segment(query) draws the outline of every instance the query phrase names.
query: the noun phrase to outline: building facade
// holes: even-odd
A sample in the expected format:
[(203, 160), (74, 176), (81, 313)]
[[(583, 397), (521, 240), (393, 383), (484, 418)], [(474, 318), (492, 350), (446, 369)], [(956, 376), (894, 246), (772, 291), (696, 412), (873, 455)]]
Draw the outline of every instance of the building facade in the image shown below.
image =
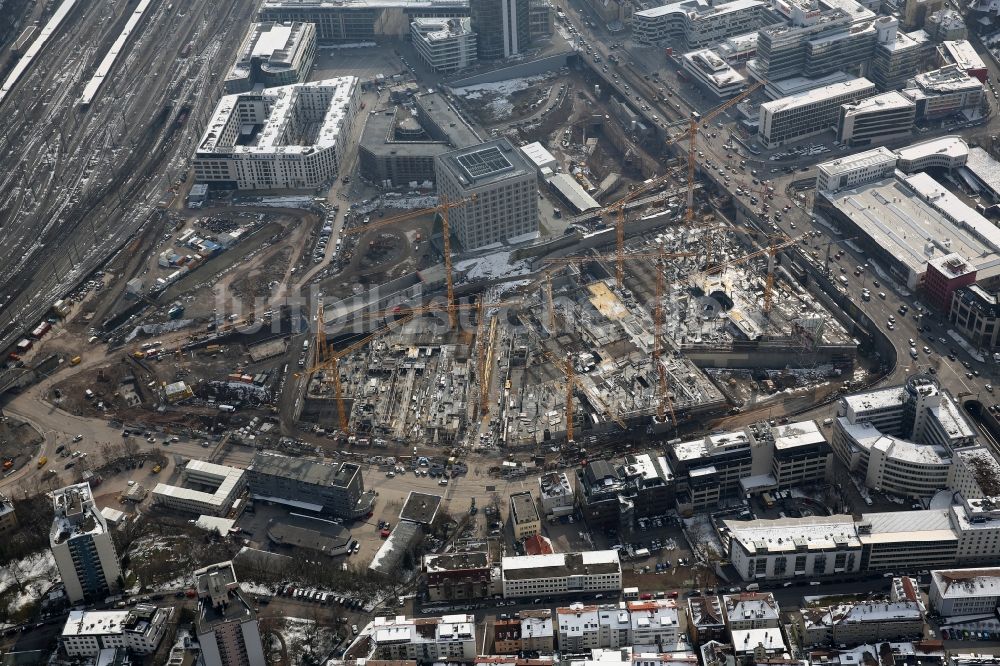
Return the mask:
[(983, 101), (984, 91), (982, 81), (969, 76), (959, 65), (949, 65), (939, 69), (919, 74), (912, 79), (913, 85), (903, 89), (901, 93), (915, 102), (917, 119), (930, 120), (941, 118), (961, 111), (978, 109)]
[(521, 540), (539, 534), (541, 530), (541, 520), (534, 499), (529, 491), (510, 494), (509, 498), (510, 506), (509, 514), (514, 540)]
[[(215, 516), (223, 516), (228, 514), (235, 501), (244, 491), (247, 483), (244, 470), (237, 468), (196, 460), (190, 460), (181, 472), (181, 485), (174, 486), (158, 482), (152, 491), (154, 504), (178, 511)], [(186, 486), (196, 486), (197, 490)]]
[(778, 147), (787, 143), (828, 130), (836, 126), (841, 105), (851, 103), (872, 96), (875, 92), (875, 85), (863, 77), (849, 81), (832, 85), (778, 100), (767, 102), (760, 106), (758, 126), (759, 140), (770, 148)]
[(336, 177), (359, 103), (360, 91), (357, 77), (347, 76), (327, 80), (270, 88), (258, 92), (227, 95), (221, 99), (196, 149), (193, 164), (197, 182), (241, 189), (314, 189)]
[(469, 17), (469, 0), (384, 0), (377, 2), (366, 0), (351, 0), (347, 2), (320, 2), (297, 0), (266, 0), (260, 4), (258, 15), (260, 21), (313, 23), (316, 27), (317, 40), (322, 43), (354, 42), (371, 40), (382, 36), (395, 37), (405, 37), (409, 32), (409, 24), (413, 19), (423, 17), (452, 18)]
[(496, 60), (510, 57), (522, 53), (530, 47), (531, 13), (529, 0), (469, 0), (472, 29), (477, 33), (477, 50), (479, 60)]
[(501, 138), (468, 148), (450, 152), (435, 158), (435, 172), (439, 195), (450, 201), (467, 200), (467, 204), (450, 209), (450, 228), (466, 250), (538, 232), (538, 194), (537, 171), (529, 161), (505, 139)]
[(541, 595), (564, 594), (586, 592), (620, 592), (622, 588), (622, 572), (617, 550), (578, 552), (528, 556), (504, 557), (501, 562), (502, 593), (505, 598), (531, 597)]
[(547, 516), (560, 516), (573, 514), (575, 504), (573, 487), (568, 476), (565, 472), (551, 472), (539, 478), (539, 489), (542, 512)]
[(843, 189), (849, 189), (867, 183), (879, 181), (892, 176), (895, 170), (897, 159), (896, 154), (884, 147), (880, 147), (826, 162), (817, 165), (817, 192), (836, 193)]
[(1000, 568), (994, 567), (971, 569), (948, 569), (931, 571), (931, 582), (928, 594), (930, 605), (943, 618), (959, 616), (994, 616), (1000, 606)]
[(49, 536), (50, 547), (70, 603), (99, 601), (120, 591), (123, 578), (119, 561), (107, 523), (94, 501), (89, 483), (81, 483), (54, 491), (52, 495), (55, 514)]
[(488, 551), (474, 551), (457, 553), (425, 555), (422, 564), (429, 599), (435, 601), (483, 598), (490, 596), (493, 566)]
[(162, 640), (173, 612), (173, 608), (160, 608), (147, 604), (140, 604), (129, 610), (97, 611), (71, 611), (59, 639), (60, 645), (68, 657), (79, 658), (96, 658), (102, 650), (110, 648), (124, 648), (138, 655), (149, 655), (154, 653)]
[(266, 661), (256, 613), (243, 597), (231, 560), (194, 571), (198, 601), (195, 630), (202, 653), (202, 658), (206, 666), (266, 666)]
[(435, 72), (448, 73), (471, 67), (477, 60), (476, 33), (472, 30), (470, 18), (417, 18), (410, 24), (411, 40), (418, 54)]
[(911, 135), (916, 114), (916, 105), (909, 99), (895, 91), (885, 93), (841, 106), (837, 127), (837, 140), (852, 147), (867, 146), (889, 140)]
[(316, 29), (313, 23), (296, 23), (282, 24), (268, 22), (252, 24), (241, 46), (235, 64), (225, 80), (224, 88), (227, 95), (248, 92), (258, 85), (265, 87), (282, 86), (306, 82), (316, 55)]
[(268, 452), (258, 452), (246, 471), (250, 493), (257, 499), (278, 503), (285, 503), (342, 518), (353, 519), (366, 515), (374, 507), (375, 495), (370, 491), (365, 491), (363, 475), (359, 466), (353, 463), (329, 463), (307, 458), (296, 458)]
[(471, 615), (458, 614), (436, 617), (408, 618), (404, 616), (390, 617), (377, 616), (362, 630), (348, 649), (344, 656), (374, 660), (413, 660), (420, 664), (431, 664), (440, 662), (455, 663), (472, 663), (478, 653), (475, 629), (475, 618)]
[(700, 49), (711, 46), (727, 38), (754, 31), (762, 25), (765, 3), (754, 0), (734, 0), (725, 3), (715, 4), (701, 0), (681, 0), (656, 7), (635, 11), (632, 16), (632, 37), (636, 43), (648, 46), (669, 46), (685, 50)]
[(954, 293), (957, 289), (975, 284), (977, 270), (958, 253), (951, 253), (928, 261), (924, 282), (924, 289), (927, 300), (931, 306), (940, 312), (946, 313), (950, 311)]
[(975, 284), (955, 289), (953, 294), (948, 319), (963, 336), (975, 346), (987, 349), (997, 349), (1000, 345), (1000, 301), (995, 293), (989, 292)]

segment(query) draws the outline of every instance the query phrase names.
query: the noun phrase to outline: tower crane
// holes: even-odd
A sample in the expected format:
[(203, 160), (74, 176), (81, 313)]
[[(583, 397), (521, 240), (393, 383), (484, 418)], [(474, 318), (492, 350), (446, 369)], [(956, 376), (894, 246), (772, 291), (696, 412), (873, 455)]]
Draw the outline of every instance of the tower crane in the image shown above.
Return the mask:
[(712, 266), (701, 272), (702, 275), (711, 275), (719, 273), (726, 268), (742, 264), (757, 258), (768, 256), (768, 263), (763, 310), (765, 315), (769, 315), (772, 304), (772, 295), (774, 279), (773, 271), (775, 258), (780, 251), (798, 242), (802, 239), (808, 237), (807, 233), (794, 238), (789, 238), (738, 258)]
[[(477, 200), (476, 195), (453, 201), (442, 195), (437, 206), (421, 209), (411, 210), (401, 214), (381, 219), (362, 226), (344, 229), (341, 235), (355, 235), (376, 230), (389, 225), (429, 214), (439, 214), (442, 221), (443, 248), (447, 296), (450, 307), (454, 302), (454, 290), (452, 272), (452, 264), (450, 238), (449, 213), (450, 209), (460, 207)], [(457, 324), (456, 312), (453, 308), (449, 307), (448, 311), (450, 326), (453, 331)]]
[(567, 432), (567, 441), (572, 441), (574, 433), (573, 417), (575, 397), (573, 391), (577, 386), (588, 398), (592, 406), (610, 418), (624, 430), (628, 430), (628, 426), (621, 417), (613, 414), (601, 406), (601, 401), (597, 400), (580, 380), (575, 371), (572, 360), (572, 355), (568, 353), (564, 359), (557, 359), (554, 354), (546, 349), (540, 349), (541, 353), (566, 375), (565, 396)]

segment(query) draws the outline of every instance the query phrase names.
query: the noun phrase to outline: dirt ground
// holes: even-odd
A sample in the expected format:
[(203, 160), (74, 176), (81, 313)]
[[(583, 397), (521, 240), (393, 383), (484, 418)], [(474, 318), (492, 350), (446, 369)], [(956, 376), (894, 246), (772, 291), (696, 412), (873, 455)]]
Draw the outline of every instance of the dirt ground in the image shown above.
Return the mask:
[(39, 446), (44, 438), (30, 425), (10, 417), (3, 417), (0, 421), (0, 459), (3, 463), (4, 471), (19, 469), (29, 462), (36, 454)]

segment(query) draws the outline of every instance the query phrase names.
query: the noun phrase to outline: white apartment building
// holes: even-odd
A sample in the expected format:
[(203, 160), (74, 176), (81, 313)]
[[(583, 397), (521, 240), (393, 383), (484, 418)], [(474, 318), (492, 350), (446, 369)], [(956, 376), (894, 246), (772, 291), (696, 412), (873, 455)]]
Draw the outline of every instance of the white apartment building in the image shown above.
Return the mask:
[(197, 182), (226, 184), (241, 189), (315, 189), (336, 177), (360, 99), (360, 90), (357, 77), (345, 76), (326, 80), (269, 88), (261, 91), (227, 95), (221, 99), (196, 150), (193, 164)]
[(574, 510), (575, 500), (573, 487), (569, 477), (565, 472), (551, 472), (539, 478), (539, 488), (542, 511), (546, 516), (560, 516), (572, 514)]
[(420, 663), (459, 662), (469, 663), (475, 660), (477, 649), (474, 616), (461, 614), (438, 617), (408, 618), (404, 616), (388, 617), (376, 617), (362, 630), (348, 649), (346, 654), (356, 658), (380, 660), (415, 660)]
[(654, 645), (662, 648), (677, 643), (680, 634), (677, 608), (674, 600), (629, 601), (617, 604), (591, 605), (575, 603), (567, 607), (556, 608), (556, 621), (559, 649), (565, 652), (577, 652), (602, 648), (615, 649), (633, 645)]
[(141, 604), (130, 610), (96, 611), (71, 610), (59, 639), (60, 644), (69, 658), (95, 658), (104, 648), (126, 648), (137, 654), (147, 655), (155, 652), (165, 632), (173, 609), (168, 607), (159, 609), (152, 605)]
[(1000, 496), (969, 498), (956, 495), (957, 502), (950, 507), (949, 516), (952, 527), (957, 536), (957, 546), (956, 565), (984, 564), (989, 565), (1000, 560)]
[(1000, 602), (1000, 566), (970, 569), (948, 569), (931, 571), (931, 580), (929, 592), (929, 601), (933, 609), (942, 617), (969, 616), (995, 616)]
[(243, 492), (247, 484), (245, 473), (242, 469), (191, 459), (181, 473), (181, 483), (204, 487), (215, 487), (214, 491), (197, 490), (186, 487), (158, 483), (152, 491), (154, 503), (179, 511), (216, 516), (223, 516), (227, 514), (235, 501)]
[(705, 0), (682, 0), (634, 12), (632, 16), (632, 37), (636, 43), (648, 46), (668, 46), (675, 45), (686, 50), (702, 48), (713, 45), (727, 38), (751, 32), (762, 25), (766, 4), (757, 0), (734, 0), (722, 3), (712, 3)]
[(985, 446), (964, 448), (953, 452), (953, 464), (949, 472), (948, 483), (948, 488), (966, 498), (978, 498), (1000, 496), (1000, 464)]
[(106, 520), (95, 504), (89, 483), (82, 483), (62, 488), (53, 492), (54, 517), (49, 536), (50, 547), (70, 602), (74, 604), (84, 600), (98, 601), (119, 591), (122, 573), (113, 541)]
[(772, 593), (746, 592), (723, 596), (723, 615), (726, 625), (730, 631), (780, 627), (780, 609)]
[(909, 378), (905, 385), (846, 396), (840, 399), (832, 443), (835, 453), (853, 471), (864, 475), (867, 487), (903, 496), (925, 497), (948, 487), (952, 451), (975, 443), (975, 432), (950, 397), (931, 376), (919, 375)]
[(576, 553), (563, 553), (527, 556), (504, 557), (501, 561), (501, 580), (503, 597), (510, 598), (581, 592), (620, 592), (622, 588), (622, 574), (618, 550), (602, 550)]
[(817, 191), (832, 193), (891, 177), (895, 170), (897, 159), (896, 154), (883, 146), (870, 150), (839, 158), (817, 165)]
[(435, 177), (439, 196), (451, 201), (468, 200), (467, 204), (452, 208), (449, 212), (450, 228), (466, 250), (520, 237), (527, 238), (538, 231), (538, 179), (536, 167), (504, 137), (466, 148), (435, 156)]
[(675, 600), (659, 599), (644, 601), (630, 601), (625, 603), (630, 616), (630, 625), (629, 644), (634, 645), (654, 645), (661, 647), (676, 644), (680, 638), (678, 609)]
[(833, 84), (788, 97), (764, 103), (760, 106), (758, 125), (759, 140), (770, 149), (834, 128), (837, 123), (841, 105), (873, 96), (876, 91), (875, 85), (865, 77)]
[(477, 36), (471, 27), (471, 18), (415, 18), (410, 25), (411, 40), (418, 54), (431, 68), (440, 73), (454, 72), (471, 66), (477, 62)]

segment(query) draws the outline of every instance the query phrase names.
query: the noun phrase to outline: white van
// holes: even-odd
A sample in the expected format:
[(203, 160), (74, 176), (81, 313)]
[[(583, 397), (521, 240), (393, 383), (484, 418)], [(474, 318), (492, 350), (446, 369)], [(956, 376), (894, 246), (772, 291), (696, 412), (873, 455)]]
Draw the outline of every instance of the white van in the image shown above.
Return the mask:
[(746, 585), (744, 589), (749, 592), (753, 592), (757, 591), (761, 588), (760, 587), (758, 583), (751, 583), (747, 585)]

